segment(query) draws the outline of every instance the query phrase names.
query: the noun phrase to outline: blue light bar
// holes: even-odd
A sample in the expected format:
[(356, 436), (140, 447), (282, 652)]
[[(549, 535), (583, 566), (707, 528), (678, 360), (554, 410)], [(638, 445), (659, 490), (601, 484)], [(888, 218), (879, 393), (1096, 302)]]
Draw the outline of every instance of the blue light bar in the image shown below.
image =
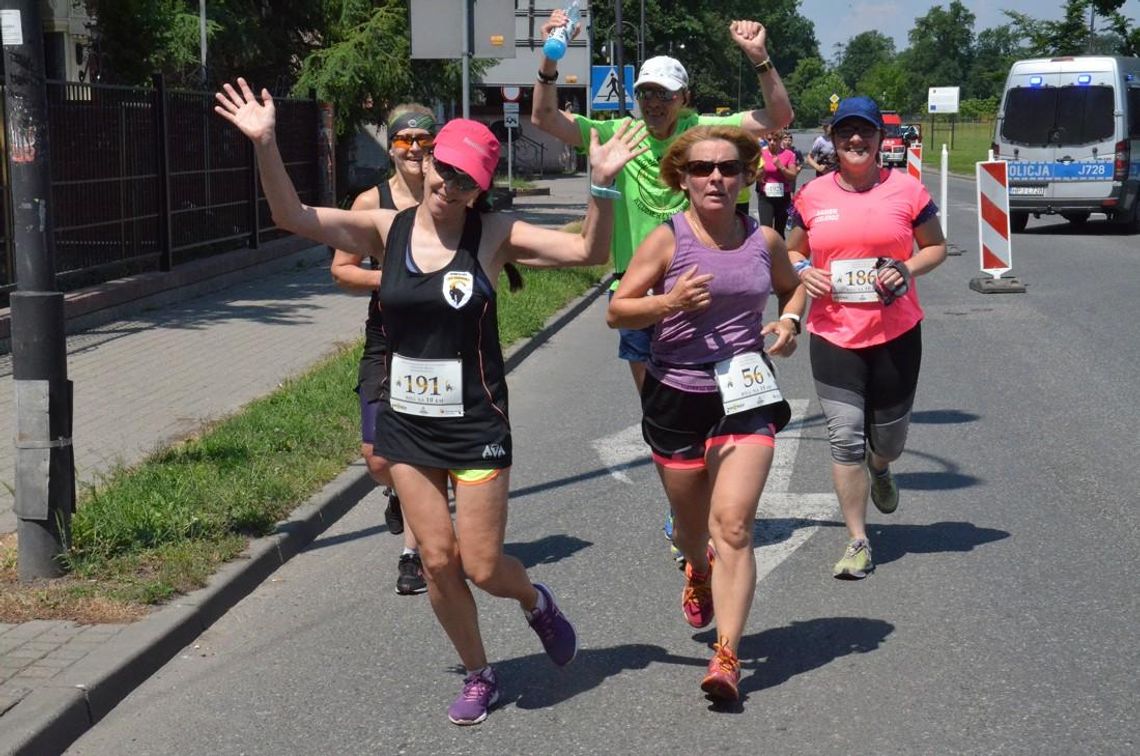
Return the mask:
[(1030, 76), (1030, 87), (1038, 87), (1042, 85), (1043, 81), (1043, 77), (1039, 76)]
[(1091, 83), (1091, 75), (1085, 74), (1078, 76), (1078, 85), (1087, 85)]

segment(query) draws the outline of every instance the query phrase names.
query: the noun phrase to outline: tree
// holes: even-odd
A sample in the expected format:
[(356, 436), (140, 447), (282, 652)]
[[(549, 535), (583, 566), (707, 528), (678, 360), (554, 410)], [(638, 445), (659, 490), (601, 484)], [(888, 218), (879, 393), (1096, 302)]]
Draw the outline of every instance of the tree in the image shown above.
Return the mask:
[[(645, 46), (647, 57), (664, 54), (679, 58), (689, 74), (694, 109), (708, 113), (720, 106), (750, 108), (759, 102), (759, 87), (753, 71), (729, 37), (728, 27), (732, 19), (749, 19), (761, 21), (767, 29), (771, 56), (778, 70), (786, 75), (802, 57), (819, 55), (812, 22), (799, 15), (796, 0), (773, 0), (763, 5), (763, 15), (758, 18), (756, 2), (745, 0), (693, 0), (685, 3), (645, 0), (647, 23)], [(595, 63), (606, 63), (607, 41), (602, 38), (614, 25), (613, 4), (608, 2), (595, 2), (591, 5), (593, 34), (597, 35), (594, 46)], [(624, 24), (621, 33), (627, 63), (635, 63), (636, 33), (640, 12), (640, 0), (623, 0), (622, 11)]]
[(915, 19), (915, 25), (908, 34), (910, 45), (904, 57), (914, 91), (924, 97), (929, 87), (961, 85), (965, 83), (972, 64), (974, 41), (973, 29), (975, 17), (959, 0), (952, 0), (947, 10), (935, 5), (926, 15)]
[(842, 46), (836, 70), (849, 86), (855, 88), (857, 84), (875, 65), (892, 61), (895, 56), (895, 49), (893, 40), (880, 32), (872, 30), (858, 34), (850, 39)]
[[(85, 0), (88, 13), (96, 20), (92, 27), (102, 82), (135, 85), (148, 84), (152, 73), (163, 73), (171, 85), (200, 89), (199, 3), (194, 0)], [(320, 39), (320, 5), (306, 0), (279, 0), (273, 3), (251, 3), (246, 0), (211, 0), (207, 8), (208, 88), (241, 75), (282, 95), (289, 90), (299, 62)]]
[(801, 128), (813, 127), (830, 115), (830, 97), (834, 94), (842, 98), (850, 95), (851, 91), (838, 73), (828, 70), (823, 60), (818, 57), (802, 58), (794, 71), (784, 81), (795, 110), (795, 125)]
[(873, 65), (858, 82), (854, 91), (873, 97), (882, 109), (888, 109), (906, 113), (915, 111), (912, 101), (909, 77), (900, 60), (894, 59), (887, 61), (881, 61)]
[[(392, 106), (406, 100), (418, 100), (427, 103), (461, 99), (461, 69), (459, 60), (411, 60), (407, 0), (331, 0), (325, 4), (329, 10), (323, 24), (324, 34), (321, 45), (303, 59), (294, 91), (301, 95), (315, 89), (319, 100), (333, 103), (337, 113), (337, 131), (339, 135), (350, 133), (362, 122), (380, 117)], [(474, 60), (470, 68), (475, 78), (491, 64), (488, 60)]]
[(1004, 87), (1004, 83), (1013, 62), (1028, 55), (1021, 44), (1021, 37), (1011, 25), (1004, 25), (983, 30), (977, 36), (973, 60), (964, 97), (982, 99), (1000, 96)]
[[(1027, 54), (1040, 57), (1060, 55), (1077, 55), (1097, 52), (1105, 54), (1140, 55), (1140, 29), (1119, 11), (1125, 0), (1065, 0), (1063, 18), (1058, 21), (1041, 21), (1019, 12), (1003, 11), (1011, 20), (1011, 25), (1027, 42)], [(1096, 30), (1096, 19), (1098, 15), (1107, 20), (1106, 29), (1098, 34)]]

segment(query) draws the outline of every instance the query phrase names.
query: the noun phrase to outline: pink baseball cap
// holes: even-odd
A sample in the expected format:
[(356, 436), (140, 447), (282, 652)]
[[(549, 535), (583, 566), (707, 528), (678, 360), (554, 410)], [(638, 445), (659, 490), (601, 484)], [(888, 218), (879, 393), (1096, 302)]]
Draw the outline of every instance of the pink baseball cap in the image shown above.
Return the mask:
[(435, 158), (456, 168), (470, 175), (485, 192), (490, 188), (500, 154), (500, 145), (498, 140), (483, 123), (466, 119), (453, 119), (445, 124), (436, 134), (432, 150)]

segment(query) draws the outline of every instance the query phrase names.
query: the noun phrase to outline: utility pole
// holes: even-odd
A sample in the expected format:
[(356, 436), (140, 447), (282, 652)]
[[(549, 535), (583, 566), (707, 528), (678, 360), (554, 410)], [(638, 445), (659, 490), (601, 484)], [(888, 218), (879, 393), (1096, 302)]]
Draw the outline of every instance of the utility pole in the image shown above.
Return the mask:
[(10, 297), (16, 421), (15, 513), (17, 517), (19, 578), (25, 582), (62, 575), (61, 556), (70, 537), (70, 522), (75, 503), (74, 468), (72, 441), (72, 386), (67, 377), (63, 297), (55, 288), (54, 243), (50, 205), (49, 147), (43, 48), (43, 29), (39, 0), (0, 0), (0, 29), (2, 33), (9, 168), (17, 290)]
[(621, 0), (615, 0), (615, 37), (616, 47), (615, 62), (619, 85), (619, 96), (618, 100), (619, 110), (619, 117), (625, 117), (628, 111), (625, 96), (624, 61), (624, 47), (622, 39), (623, 24)]

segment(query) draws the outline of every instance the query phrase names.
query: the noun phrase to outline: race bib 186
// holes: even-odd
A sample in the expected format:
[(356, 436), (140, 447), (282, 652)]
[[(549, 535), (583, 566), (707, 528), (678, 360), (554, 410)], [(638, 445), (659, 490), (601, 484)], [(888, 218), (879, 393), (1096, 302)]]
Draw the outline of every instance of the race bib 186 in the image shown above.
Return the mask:
[(832, 286), (832, 299), (837, 302), (851, 303), (856, 302), (879, 302), (874, 286), (876, 275), (875, 266), (878, 258), (862, 258), (856, 259), (833, 260), (830, 266)]

